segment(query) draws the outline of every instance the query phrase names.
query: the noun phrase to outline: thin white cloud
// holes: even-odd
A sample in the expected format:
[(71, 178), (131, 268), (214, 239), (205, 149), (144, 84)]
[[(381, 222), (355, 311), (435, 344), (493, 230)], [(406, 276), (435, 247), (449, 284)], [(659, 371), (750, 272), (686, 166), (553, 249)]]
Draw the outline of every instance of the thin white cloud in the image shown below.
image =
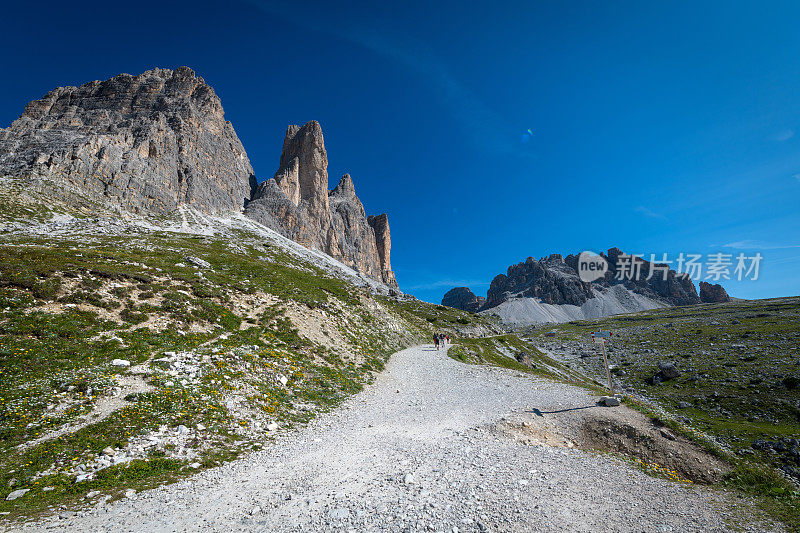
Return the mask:
[(273, 14), (300, 26), (331, 35), (358, 45), (378, 55), (396, 62), (413, 71), (429, 84), (453, 117), (465, 130), (477, 148), (499, 155), (515, 155), (532, 158), (532, 152), (520, 148), (517, 133), (511, 133), (511, 126), (453, 75), (447, 66), (429, 47), (407, 35), (389, 32), (384, 28), (376, 29), (363, 27), (348, 20), (331, 20), (318, 10), (298, 9), (296, 4), (258, 0), (249, 0), (252, 4), (269, 14)]
[(476, 287), (483, 287), (488, 286), (488, 282), (477, 280), (458, 280), (444, 279), (427, 283), (423, 283), (409, 286), (405, 289), (410, 290), (429, 290), (440, 289), (445, 287), (449, 288), (460, 287), (467, 287), (471, 288)]
[(800, 173), (797, 173), (792, 176), (794, 177), (796, 181), (800, 182)]
[(787, 129), (782, 130), (775, 135), (775, 140), (779, 142), (783, 142), (787, 141), (791, 139), (795, 136), (795, 131), (792, 129), (787, 128)]
[(644, 206), (637, 206), (635, 209), (636, 212), (641, 214), (649, 218), (663, 220), (667, 220), (667, 217), (665, 215), (655, 212), (648, 208)]
[(768, 250), (787, 249), (800, 248), (800, 244), (787, 244), (771, 243), (749, 239), (735, 241), (722, 245), (722, 247), (743, 250)]

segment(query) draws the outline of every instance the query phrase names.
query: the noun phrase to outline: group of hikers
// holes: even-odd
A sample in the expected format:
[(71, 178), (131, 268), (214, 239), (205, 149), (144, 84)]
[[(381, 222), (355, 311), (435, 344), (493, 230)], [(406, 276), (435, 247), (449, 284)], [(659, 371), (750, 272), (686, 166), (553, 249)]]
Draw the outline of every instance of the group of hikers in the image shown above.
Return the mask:
[(434, 338), (434, 345), (438, 351), (440, 347), (444, 348), (446, 344), (449, 344), (451, 340), (449, 334), (442, 333), (436, 332), (438, 333), (434, 333), (433, 340)]

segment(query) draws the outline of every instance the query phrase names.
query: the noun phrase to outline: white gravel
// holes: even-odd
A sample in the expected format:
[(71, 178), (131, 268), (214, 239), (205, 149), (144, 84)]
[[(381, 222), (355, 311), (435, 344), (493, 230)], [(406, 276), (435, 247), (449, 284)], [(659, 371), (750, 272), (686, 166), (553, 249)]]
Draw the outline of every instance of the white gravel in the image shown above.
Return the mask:
[(325, 531), (329, 530), (376, 531), (724, 531), (733, 499), (711, 490), (654, 479), (613, 458), (572, 449), (522, 445), (488, 430), (488, 426), (512, 413), (535, 408), (544, 411), (592, 405), (595, 401), (582, 390), (501, 369), (460, 364), (429, 346), (411, 348), (395, 354), (375, 383), (340, 407), (251, 456), (199, 474), (190, 479), (63, 518), (53, 517), (26, 528), (77, 531)]

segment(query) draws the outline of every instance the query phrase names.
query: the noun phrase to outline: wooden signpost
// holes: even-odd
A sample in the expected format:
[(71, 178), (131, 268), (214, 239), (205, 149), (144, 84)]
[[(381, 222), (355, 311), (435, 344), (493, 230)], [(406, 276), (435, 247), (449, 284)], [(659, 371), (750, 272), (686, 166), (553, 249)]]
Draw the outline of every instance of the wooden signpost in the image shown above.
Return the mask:
[(610, 370), (608, 363), (605, 346), (606, 339), (610, 339), (612, 335), (611, 331), (599, 330), (601, 331), (592, 332), (591, 335), (594, 343), (598, 343), (601, 344), (602, 348), (604, 365), (606, 370), (608, 382), (608, 387), (612, 395), (614, 393)]

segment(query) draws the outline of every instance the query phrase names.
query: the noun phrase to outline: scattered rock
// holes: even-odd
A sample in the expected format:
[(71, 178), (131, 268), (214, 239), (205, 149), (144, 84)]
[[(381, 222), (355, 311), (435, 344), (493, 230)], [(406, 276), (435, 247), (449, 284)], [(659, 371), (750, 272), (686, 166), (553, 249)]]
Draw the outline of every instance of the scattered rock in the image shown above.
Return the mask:
[(660, 435), (669, 440), (676, 440), (676, 437), (670, 432), (663, 428), (659, 429)]
[(131, 365), (130, 361), (122, 359), (115, 359), (111, 361), (112, 366), (119, 367), (130, 367)]
[(659, 370), (659, 374), (663, 381), (667, 381), (678, 377), (682, 374), (677, 368), (674, 363), (670, 362), (659, 362), (658, 365)]
[(13, 491), (6, 497), (6, 501), (11, 501), (23, 496), (24, 495), (31, 490), (29, 489), (20, 489)]
[(186, 262), (196, 267), (203, 269), (208, 269), (211, 267), (210, 263), (200, 258), (193, 256), (188, 256), (184, 258)]

